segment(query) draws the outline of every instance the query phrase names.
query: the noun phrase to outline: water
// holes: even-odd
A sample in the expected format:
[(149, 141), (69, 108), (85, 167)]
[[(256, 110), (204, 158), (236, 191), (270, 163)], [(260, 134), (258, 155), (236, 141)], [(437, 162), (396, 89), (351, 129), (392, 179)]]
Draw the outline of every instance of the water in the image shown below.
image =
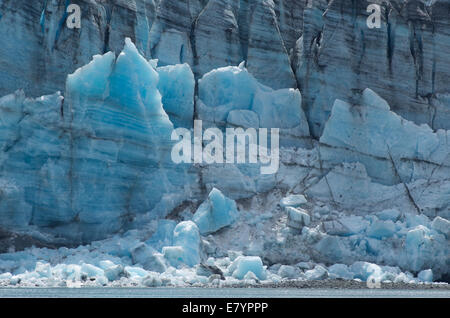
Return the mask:
[(450, 290), (442, 290), (432, 289), (420, 290), (416, 289), (400, 290), (374, 289), (287, 289), (281, 288), (277, 289), (261, 288), (226, 288), (220, 289), (198, 288), (0, 288), (0, 298), (79, 298), (356, 298), (450, 298)]

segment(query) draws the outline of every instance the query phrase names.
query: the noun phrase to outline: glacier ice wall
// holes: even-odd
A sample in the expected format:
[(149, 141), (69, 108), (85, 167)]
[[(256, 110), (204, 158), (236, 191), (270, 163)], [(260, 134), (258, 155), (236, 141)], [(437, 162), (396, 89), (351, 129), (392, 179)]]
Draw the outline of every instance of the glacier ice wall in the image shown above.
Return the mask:
[[(207, 262), (231, 270), (238, 278), (261, 279), (267, 274), (261, 264), (321, 262), (318, 266), (300, 266), (311, 279), (338, 276), (367, 279), (370, 271), (379, 267), (361, 261), (401, 267), (429, 280), (431, 267), (435, 277), (448, 277), (448, 221), (450, 217), (449, 144), (449, 70), (447, 60), (450, 1), (444, 0), (425, 3), (416, 0), (383, 2), (382, 29), (369, 29), (365, 26), (367, 2), (274, 0), (144, 1), (80, 1), (83, 10), (82, 29), (73, 31), (64, 27), (64, 0), (39, 2), (0, 0), (0, 97), (0, 171), (0, 252), (35, 245), (53, 247), (91, 242), (94, 249), (116, 264), (91, 262), (103, 270), (89, 266), (72, 267), (77, 278), (83, 273), (115, 278), (124, 275), (145, 278), (148, 273), (139, 267), (123, 269), (116, 257), (126, 259), (124, 263), (158, 271), (187, 265), (193, 268)], [(257, 165), (172, 165), (170, 158), (172, 128), (192, 127), (193, 119), (201, 119), (209, 125), (224, 127), (281, 127), (281, 160), (278, 174), (261, 176)], [(200, 204), (215, 187), (237, 202), (240, 217), (210, 236), (200, 235), (190, 220)], [(2, 271), (21, 272), (20, 264), (31, 258), (29, 270), (41, 273), (42, 266), (28, 252), (4, 254)], [(295, 207), (280, 205), (282, 197), (305, 194), (308, 200)], [(380, 269), (381, 274), (394, 279), (409, 279), (399, 269)], [(281, 266), (277, 274), (292, 276), (299, 270)], [(236, 250), (255, 257), (234, 263)], [(120, 235), (107, 241), (93, 242), (115, 234)], [(248, 267), (261, 274), (259, 278), (247, 272)], [(151, 278), (149, 284), (160, 284)]]
[[(310, 6), (304, 9), (302, 37), (298, 40), (294, 55), (296, 75), (304, 97), (313, 134), (317, 137), (321, 134), (335, 99), (354, 102), (355, 93), (369, 87), (389, 102), (393, 110), (404, 118), (420, 124), (426, 123), (434, 129), (448, 129), (449, 108), (445, 104), (444, 97), (448, 92), (449, 70), (449, 60), (446, 56), (450, 43), (449, 33), (450, 19), (448, 13), (450, 6), (450, 1), (442, 0), (429, 2), (412, 0), (404, 1), (354, 1), (338, 0), (336, 1), (312, 1)], [(381, 4), (381, 28), (367, 28), (367, 6), (373, 3)]]
[(375, 1), (381, 5), (381, 28), (369, 29), (366, 24), (368, 16), (367, 7), (372, 1), (279, 0), (256, 1), (252, 0), (229, 0), (193, 1), (181, 0), (79, 1), (82, 11), (82, 28), (70, 30), (64, 26), (65, 0), (38, 2), (2, 0), (0, 4), (0, 72), (2, 81), (0, 96), (12, 93), (18, 89), (24, 89), (27, 96), (39, 96), (65, 90), (65, 77), (90, 61), (91, 56), (112, 51), (119, 55), (124, 37), (130, 37), (146, 58), (158, 58), (162, 65), (189, 63), (197, 80), (212, 69), (232, 65), (236, 66), (243, 61), (258, 81), (273, 88), (300, 88), (303, 95), (303, 104), (313, 135), (319, 139), (335, 99), (353, 102), (354, 93), (370, 87), (390, 104), (393, 111), (405, 118), (419, 124), (426, 123), (433, 129), (449, 129), (449, 66), (447, 54), (449, 50), (450, 1), (442, 0), (427, 2), (415, 0), (400, 1)]

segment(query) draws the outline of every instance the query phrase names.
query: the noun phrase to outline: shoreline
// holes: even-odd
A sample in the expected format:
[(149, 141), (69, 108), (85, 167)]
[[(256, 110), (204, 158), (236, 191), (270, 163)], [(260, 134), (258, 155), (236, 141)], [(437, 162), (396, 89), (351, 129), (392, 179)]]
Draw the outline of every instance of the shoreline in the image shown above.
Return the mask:
[(97, 290), (132, 289), (138, 290), (153, 289), (157, 290), (184, 289), (208, 290), (233, 289), (271, 289), (275, 290), (280, 289), (289, 289), (296, 290), (305, 289), (316, 290), (325, 289), (348, 290), (439, 290), (445, 290), (450, 291), (450, 284), (445, 282), (422, 283), (384, 282), (380, 283), (379, 287), (369, 288), (366, 282), (352, 280), (332, 279), (317, 281), (293, 280), (279, 282), (267, 282), (250, 284), (245, 282), (240, 283), (216, 285), (212, 284), (204, 285), (200, 285), (194, 284), (190, 286), (183, 286), (169, 285), (157, 287), (133, 286), (133, 284), (120, 286), (113, 284), (105, 286), (93, 286), (88, 284), (74, 287), (60, 286), (28, 286), (0, 285), (0, 290), (16, 290), (37, 289), (80, 290), (93, 289)]

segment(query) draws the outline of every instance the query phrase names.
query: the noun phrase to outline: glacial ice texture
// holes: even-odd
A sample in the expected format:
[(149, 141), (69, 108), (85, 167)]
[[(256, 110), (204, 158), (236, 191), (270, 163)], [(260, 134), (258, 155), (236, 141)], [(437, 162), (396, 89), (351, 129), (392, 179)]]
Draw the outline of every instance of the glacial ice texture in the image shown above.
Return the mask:
[[(0, 1), (0, 96), (0, 144), (0, 253), (0, 285), (69, 284), (152, 286), (176, 285), (252, 283), (288, 279), (348, 279), (414, 282), (449, 280), (449, 221), (450, 217), (449, 92), (449, 2), (389, 1), (383, 9), (381, 30), (366, 28), (367, 11), (363, 2), (328, 1), (232, 1), (228, 0), (192, 1), (161, 0), (157, 6), (153, 1), (85, 2), (81, 30), (69, 30), (61, 24), (64, 6), (58, 1), (47, 1), (42, 9), (35, 1)], [(170, 160), (171, 132), (178, 127), (192, 128), (194, 118), (203, 120), (206, 127), (281, 128), (280, 168), (275, 175), (261, 176), (257, 165), (176, 165)]]

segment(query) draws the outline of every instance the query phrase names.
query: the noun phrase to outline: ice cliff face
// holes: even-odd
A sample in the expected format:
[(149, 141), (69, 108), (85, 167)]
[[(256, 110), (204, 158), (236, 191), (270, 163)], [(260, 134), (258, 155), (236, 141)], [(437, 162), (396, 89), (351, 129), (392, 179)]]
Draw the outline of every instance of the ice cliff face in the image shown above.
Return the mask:
[[(28, 96), (39, 96), (64, 90), (65, 77), (90, 61), (93, 55), (113, 51), (117, 54), (121, 51), (123, 39), (129, 36), (146, 58), (158, 58), (161, 65), (189, 63), (197, 79), (211, 70), (222, 66), (237, 65), (242, 61), (259, 82), (273, 88), (300, 88), (304, 97), (303, 106), (307, 113), (311, 131), (316, 138), (320, 137), (336, 97), (352, 103), (355, 94), (368, 87), (384, 98), (399, 115), (418, 124), (426, 123), (434, 129), (449, 129), (449, 60), (446, 55), (449, 50), (450, 1), (444, 0), (426, 2), (417, 0), (399, 1), (358, 1), (336, 0), (332, 1), (280, 0), (257, 1), (253, 0), (204, 0), (76, 1), (82, 9), (82, 29), (65, 28), (65, 10), (68, 4), (63, 0), (31, 2), (2, 0), (0, 4), (0, 54), (3, 58), (0, 67), (2, 79), (0, 95), (8, 94), (23, 88)], [(373, 3), (381, 4), (381, 27), (369, 29), (366, 22), (369, 15), (366, 8)]]
[[(147, 278), (147, 271), (176, 273), (175, 268), (192, 267), (198, 277), (216, 267), (233, 279), (261, 280), (304, 275), (308, 280), (332, 277), (368, 279), (372, 272), (387, 280), (412, 280), (410, 271), (429, 281), (429, 268), (437, 278), (448, 277), (450, 199), (449, 88), (450, 1), (383, 1), (381, 29), (367, 28), (367, 1), (223, 0), (195, 1), (77, 1), (82, 9), (82, 28), (74, 31), (65, 27), (67, 1), (45, 1), (37, 2), (0, 0), (0, 97), (0, 133), (0, 252), (21, 250), (30, 246), (52, 247), (88, 244), (93, 254), (83, 260), (86, 264), (72, 268), (77, 280), (85, 273), (113, 282), (123, 276)], [(276, 174), (261, 176), (259, 164), (175, 165), (170, 158), (172, 130), (179, 127), (192, 128), (194, 119), (202, 119), (206, 127), (280, 128), (280, 166)], [(33, 249), (0, 257), (0, 271), (13, 280), (26, 271), (52, 271), (64, 278), (67, 270), (40, 264)], [(85, 248), (59, 251), (78, 262)], [(52, 262), (54, 254), (41, 251), (46, 262)], [(275, 266), (266, 272), (262, 263)], [(379, 268), (362, 260), (387, 266)], [(161, 284), (155, 277), (148, 284)]]
[[(262, 83), (277, 88), (297, 87), (290, 61), (289, 53), (301, 33), (301, 23), (304, 1), (292, 1), (214, 0), (210, 1), (198, 0), (161, 0), (75, 1), (82, 9), (81, 28), (72, 30), (65, 27), (66, 9), (68, 4), (65, 0), (32, 2), (1, 0), (0, 5), (1, 18), (0, 22), (1, 56), (6, 57), (1, 67), (2, 72), (8, 70), (0, 90), (0, 96), (23, 88), (28, 95), (38, 96), (64, 89), (65, 76), (88, 63), (93, 55), (107, 53), (110, 49), (117, 54), (121, 51), (123, 38), (130, 37), (146, 58), (159, 58), (161, 65), (187, 63), (192, 67), (197, 78), (217, 67), (236, 65), (245, 60), (249, 68)], [(19, 40), (23, 45), (17, 55), (17, 47), (11, 45)], [(271, 64), (270, 69), (261, 66)]]
[[(332, 1), (312, 1), (312, 5), (304, 10), (303, 36), (298, 40), (294, 55), (294, 65), (301, 90), (304, 96), (312, 131), (315, 136), (320, 136), (334, 100), (338, 98), (352, 102), (356, 92), (370, 87), (388, 101), (393, 110), (405, 118), (419, 124), (426, 123), (434, 129), (443, 128), (448, 129), (449, 108), (448, 104), (449, 60), (446, 56), (449, 49), (450, 2), (445, 0), (428, 2), (416, 0), (400, 1), (357, 1), (336, 0)], [(369, 14), (366, 10), (370, 3), (381, 4), (382, 18), (381, 28), (368, 29), (366, 21)]]

